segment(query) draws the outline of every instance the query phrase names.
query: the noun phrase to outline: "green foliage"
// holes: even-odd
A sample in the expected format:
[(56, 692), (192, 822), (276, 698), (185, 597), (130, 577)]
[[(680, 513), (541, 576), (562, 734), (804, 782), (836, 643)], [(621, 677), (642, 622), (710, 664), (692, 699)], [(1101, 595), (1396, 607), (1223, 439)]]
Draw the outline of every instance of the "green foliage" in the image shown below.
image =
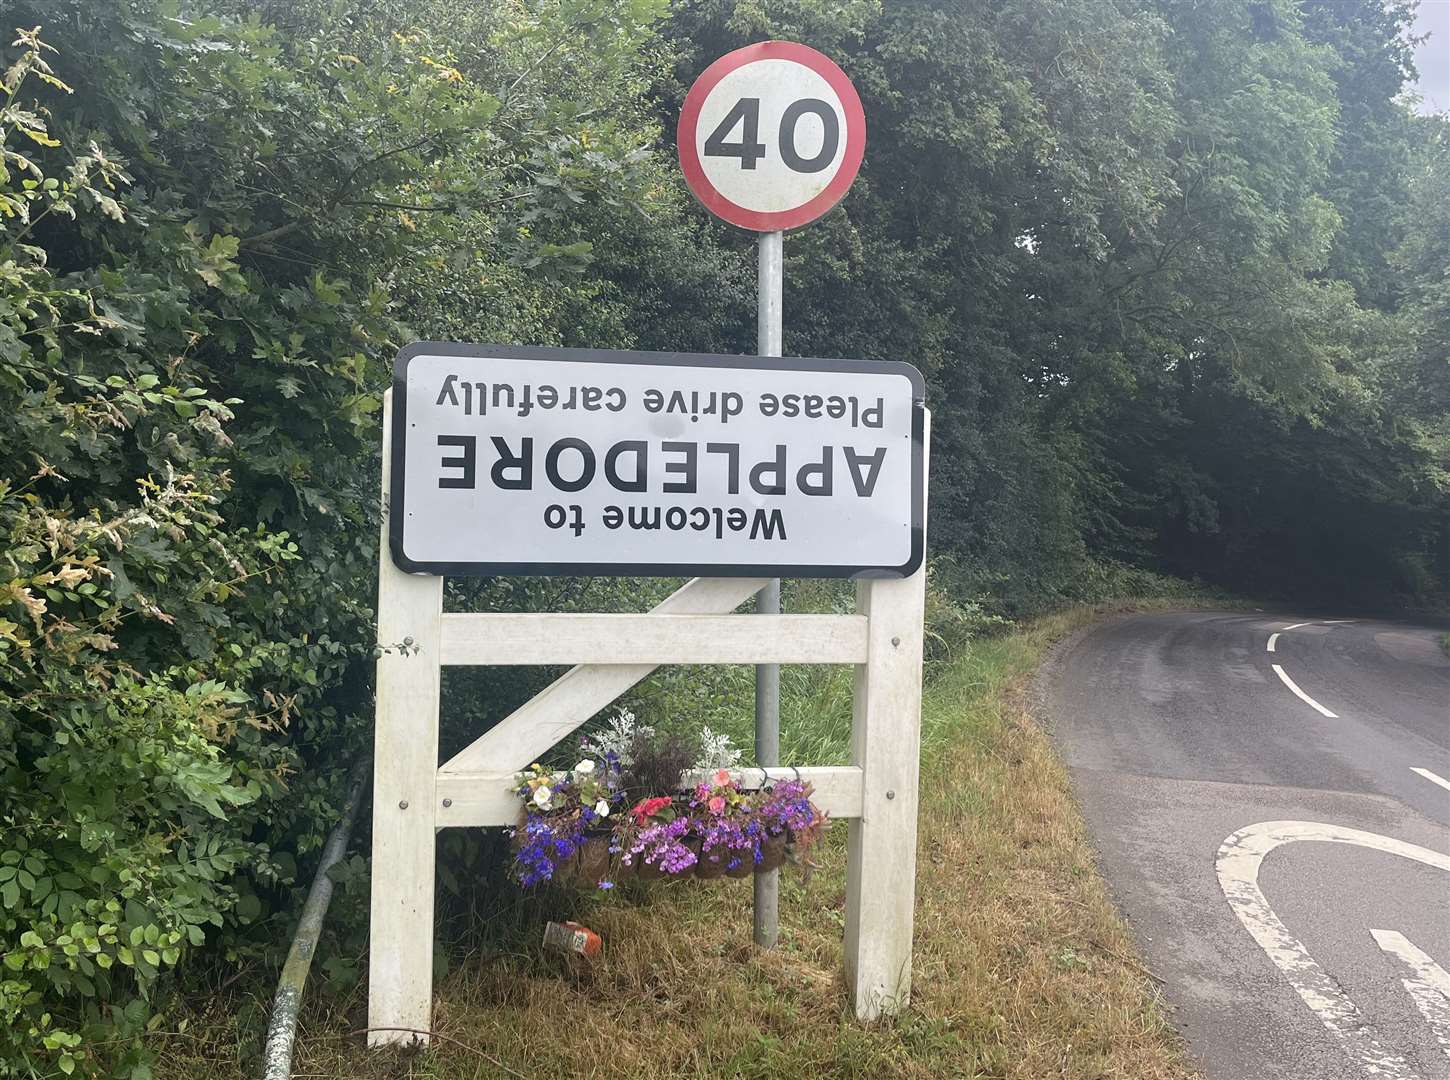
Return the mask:
[(207, 652), (227, 620), (228, 601), (297, 556), (285, 533), (229, 524), (221, 511), (232, 483), (221, 462), (233, 403), (219, 401), (179, 365), (198, 332), (182, 282), (226, 272), (228, 245), (189, 241), (172, 252), (173, 279), (108, 270), (58, 272), (35, 238), (51, 221), (103, 217), (120, 227), (135, 227), (119, 201), (132, 177), (93, 140), (54, 176), (33, 148), (52, 157), (69, 149), (25, 95), (35, 82), (69, 94), (46, 60), (48, 47), (33, 30), (20, 32), (17, 57), (5, 72), (0, 206), (7, 220), (0, 255), (0, 439), (6, 471), (0, 479), (0, 769), (0, 1071), (22, 1075), (93, 1071), (91, 1042), (104, 1031), (118, 1043), (108, 1060), (135, 1076), (146, 1071), (134, 1044), (157, 978), (215, 928), (237, 923), (258, 901), (237, 868), (250, 863), (253, 882), (276, 876), (264, 845), (252, 841), (260, 798), (278, 791), (292, 756), (284, 747), (247, 737), (271, 723), (239, 688), (237, 665), (215, 668), (214, 679), (180, 658)]
[[(933, 415), (931, 665), (1012, 614), (1168, 587), (1158, 569), (1262, 592), (1429, 604), (1450, 592), (1450, 159), (1444, 118), (1415, 117), (1405, 106), (1407, 5), (1163, 0), (833, 1), (815, 0), (509, 0), (13, 0), (0, 102), (0, 1075), (147, 1074), (146, 1027), (163, 1021), (174, 972), (267, 971), (370, 731), (379, 413), (392, 353), (410, 338), (745, 352), (753, 348), (754, 244), (698, 210), (679, 181), (669, 138), (684, 88), (720, 52), (773, 35), (807, 41), (836, 57), (861, 90), (872, 133), (863, 173), (840, 207), (788, 240), (786, 350), (803, 355), (909, 359), (927, 374)], [(505, 580), (450, 582), (453, 608), (641, 610), (670, 582)], [(663, 672), (633, 702), (649, 718), (748, 735), (748, 672)], [(840, 753), (849, 711), (841, 672), (787, 671), (787, 750), (801, 758)], [(507, 712), (552, 673), (449, 671), (442, 739), (447, 753)], [(366, 924), (366, 866), (353, 858), (342, 877), (324, 972), (347, 984)], [(445, 835), (443, 881), (457, 905), (499, 852), (496, 843)], [(847, 591), (816, 583), (787, 594), (795, 608), (845, 609)]]
[[(248, 5), (192, 7), (181, 20), (164, 4), (44, 1), (6, 9), (25, 29), (6, 58), (0, 245), (0, 530), (0, 823), (0, 953), (0, 1076), (86, 1072), (146, 1076), (145, 1031), (166, 1004), (166, 975), (202, 944), (211, 962), (255, 964), (286, 934), (300, 858), (321, 845), (353, 759), (368, 740), (377, 523), (376, 426), (391, 353), (410, 335), (401, 314), (422, 316), (428, 334), (550, 341), (570, 332), (612, 285), (587, 275), (591, 244), (632, 213), (659, 178), (638, 153), (655, 131), (615, 84), (632, 79), (659, 5), (591, 2), (481, 14), (439, 6), (429, 34), (413, 26), (419, 7), (286, 5), (286, 34)], [(459, 60), (451, 30), (487, 48)]]
[(702, 0), (685, 6), (666, 27), (690, 61), (679, 84), (716, 54), (762, 36), (799, 36), (836, 56), (860, 89), (872, 130), (867, 164), (841, 208), (787, 244), (788, 348), (791, 353), (907, 357), (928, 372), (934, 416), (932, 540), (1002, 612), (1026, 612), (1073, 597), (1103, 557), (1257, 590), (1372, 603), (1445, 589), (1450, 573), (1443, 476), (1443, 394), (1422, 411), (1407, 405), (1426, 380), (1443, 385), (1445, 333), (1419, 332), (1411, 361), (1405, 341), (1418, 321), (1405, 268), (1414, 259), (1426, 284), (1450, 258), (1437, 208), (1406, 209), (1446, 168), (1421, 148), (1441, 122), (1414, 116), (1399, 95), (1412, 74), (1402, 32), (1410, 10), (1402, 3), (1209, 5), (1168, 0), (857, 5)]

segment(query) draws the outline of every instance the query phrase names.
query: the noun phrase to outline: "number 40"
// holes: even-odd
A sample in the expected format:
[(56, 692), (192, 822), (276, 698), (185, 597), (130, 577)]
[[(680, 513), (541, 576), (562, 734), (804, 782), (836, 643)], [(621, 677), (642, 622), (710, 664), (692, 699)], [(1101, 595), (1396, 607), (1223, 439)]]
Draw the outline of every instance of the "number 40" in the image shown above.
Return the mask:
[[(835, 112), (827, 102), (814, 98), (805, 98), (794, 102), (785, 109), (780, 121), (778, 143), (781, 159), (788, 168), (798, 173), (814, 173), (823, 170), (834, 160), (839, 143), (839, 123)], [(704, 156), (739, 158), (742, 169), (754, 170), (758, 160), (766, 155), (767, 147), (758, 140), (760, 98), (744, 97), (737, 101), (706, 140), (703, 149)], [(797, 122), (805, 114), (813, 114), (820, 119), (823, 131), (822, 143), (818, 152), (810, 158), (800, 157), (795, 144)], [(738, 124), (742, 127), (740, 141), (728, 143), (727, 138)]]

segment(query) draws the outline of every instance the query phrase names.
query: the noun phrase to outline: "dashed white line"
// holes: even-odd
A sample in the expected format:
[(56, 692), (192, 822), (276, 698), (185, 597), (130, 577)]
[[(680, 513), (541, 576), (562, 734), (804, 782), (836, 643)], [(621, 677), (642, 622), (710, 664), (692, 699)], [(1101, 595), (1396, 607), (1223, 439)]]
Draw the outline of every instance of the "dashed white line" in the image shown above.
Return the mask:
[(1425, 779), (1450, 791), (1450, 781), (1425, 768), (1417, 767), (1412, 767), (1411, 771), (1419, 775)]
[(1312, 624), (1309, 622), (1302, 622), (1283, 627), (1283, 631), (1294, 630)]
[(1267, 651), (1272, 653), (1276, 652), (1276, 642), (1280, 635), (1277, 631), (1276, 633), (1271, 634), (1267, 643)]
[(1278, 846), (1297, 841), (1318, 841), (1354, 845), (1392, 854), (1450, 872), (1450, 856), (1393, 838), (1336, 825), (1303, 821), (1268, 821), (1249, 826), (1228, 836), (1219, 849), (1215, 866), (1223, 892), (1242, 924), (1327, 1029), (1342, 1039), (1369, 1076), (1409, 1080), (1416, 1074), (1404, 1057), (1381, 1046), (1359, 1010), (1270, 907), (1257, 879), (1263, 859)]
[(1337, 715), (1316, 701), (1302, 690), (1285, 672), (1279, 664), (1271, 664), (1272, 668), (1287, 688), (1299, 698), (1324, 716), (1330, 718), (1337, 718)]

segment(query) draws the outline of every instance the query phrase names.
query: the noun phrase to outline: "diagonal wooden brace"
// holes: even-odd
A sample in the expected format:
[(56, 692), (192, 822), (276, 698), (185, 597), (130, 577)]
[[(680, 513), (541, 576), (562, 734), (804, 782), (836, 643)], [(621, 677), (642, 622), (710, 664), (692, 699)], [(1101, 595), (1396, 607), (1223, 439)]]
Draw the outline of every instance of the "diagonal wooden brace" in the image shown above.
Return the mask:
[[(510, 774), (560, 741), (655, 670), (659, 664), (577, 665), (440, 767), (439, 774)], [(728, 614), (761, 589), (768, 579), (694, 578), (651, 610), (651, 615)]]

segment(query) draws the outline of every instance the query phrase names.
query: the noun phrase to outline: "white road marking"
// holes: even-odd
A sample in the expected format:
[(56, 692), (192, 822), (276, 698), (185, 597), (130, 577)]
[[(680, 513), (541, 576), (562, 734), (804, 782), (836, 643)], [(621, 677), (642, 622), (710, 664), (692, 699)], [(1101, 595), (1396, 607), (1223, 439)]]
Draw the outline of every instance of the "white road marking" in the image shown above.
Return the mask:
[(1337, 718), (1337, 715), (1320, 704), (1308, 695), (1288, 676), (1279, 664), (1270, 665), (1284, 684), (1299, 698), (1326, 717), (1331, 718)]
[(1351, 624), (1357, 620), (1341, 619), (1336, 620), (1322, 620), (1327, 625)]
[(1286, 927), (1268, 903), (1256, 880), (1264, 858), (1278, 846), (1301, 840), (1349, 844), (1400, 856), (1450, 873), (1450, 855), (1377, 834), (1330, 824), (1302, 821), (1267, 821), (1248, 826), (1228, 836), (1219, 849), (1215, 866), (1223, 892), (1244, 927), (1286, 977), (1299, 996), (1329, 1030), (1344, 1040), (1349, 1051), (1361, 1062), (1367, 1075), (1392, 1080), (1415, 1080), (1404, 1057), (1386, 1051), (1375, 1038), (1360, 1011)]
[(1285, 631), (1296, 629), (1313, 624), (1310, 622), (1302, 622), (1294, 624), (1281, 628)]
[(1417, 767), (1412, 767), (1411, 771), (1430, 781), (1450, 791), (1450, 781), (1425, 768)]
[(1276, 642), (1280, 634), (1277, 632), (1271, 634), (1267, 643), (1267, 651), (1271, 653), (1276, 652)]
[(1415, 1005), (1430, 1026), (1443, 1051), (1450, 1056), (1450, 976), (1429, 956), (1398, 932), (1372, 928), (1369, 933), (1384, 952), (1402, 961), (1411, 971), (1401, 980)]

